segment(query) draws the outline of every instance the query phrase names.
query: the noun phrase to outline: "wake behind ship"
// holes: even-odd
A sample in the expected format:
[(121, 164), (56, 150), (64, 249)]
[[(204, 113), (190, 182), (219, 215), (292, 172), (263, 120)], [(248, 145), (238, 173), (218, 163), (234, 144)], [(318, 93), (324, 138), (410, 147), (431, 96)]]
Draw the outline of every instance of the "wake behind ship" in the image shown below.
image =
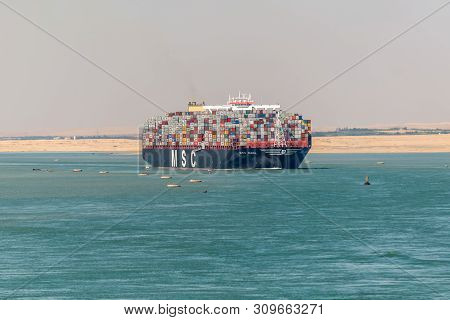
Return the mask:
[(296, 169), (300, 166), (311, 147), (311, 121), (303, 119), (302, 115), (283, 112), (278, 105), (256, 105), (250, 95), (239, 93), (238, 97), (229, 99), (226, 105), (210, 106), (193, 102), (188, 103), (188, 112), (176, 112), (149, 119), (144, 126), (142, 134), (142, 155), (147, 164), (153, 167), (190, 168), (209, 169), (234, 169), (275, 168)]

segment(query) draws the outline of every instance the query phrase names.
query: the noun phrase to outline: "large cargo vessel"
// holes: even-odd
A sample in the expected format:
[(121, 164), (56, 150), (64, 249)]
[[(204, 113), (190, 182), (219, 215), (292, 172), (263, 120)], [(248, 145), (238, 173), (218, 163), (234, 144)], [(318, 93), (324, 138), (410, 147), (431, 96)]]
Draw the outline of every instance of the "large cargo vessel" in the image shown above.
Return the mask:
[(296, 169), (300, 166), (311, 147), (311, 120), (304, 120), (301, 115), (282, 111), (279, 105), (256, 105), (249, 94), (240, 94), (235, 98), (229, 97), (227, 104), (223, 105), (208, 105), (189, 102), (187, 112), (175, 112), (149, 119), (142, 129), (142, 156), (148, 165), (157, 167), (215, 169), (283, 168), (288, 169)]

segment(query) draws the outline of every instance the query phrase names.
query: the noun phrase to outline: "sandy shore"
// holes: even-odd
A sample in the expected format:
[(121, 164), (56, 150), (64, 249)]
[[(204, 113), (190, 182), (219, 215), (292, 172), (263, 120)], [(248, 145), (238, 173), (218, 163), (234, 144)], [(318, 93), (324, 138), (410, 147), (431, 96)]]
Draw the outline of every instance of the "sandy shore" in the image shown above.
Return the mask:
[(313, 147), (311, 152), (318, 153), (404, 153), (427, 152), (450, 152), (450, 134), (445, 134), (437, 135), (407, 135), (395, 136), (391, 135), (383, 136), (358, 136), (352, 137), (348, 136), (342, 137), (318, 137), (313, 140)]
[[(318, 137), (313, 139), (313, 144), (312, 153), (400, 153), (423, 152), (450, 152), (450, 135), (406, 135), (404, 136), (369, 136), (347, 137)], [(103, 152), (126, 153), (137, 153), (139, 149), (139, 144), (137, 140), (119, 139), (83, 139), (81, 140), (5, 140), (0, 141), (0, 152)]]
[(78, 140), (8, 140), (0, 141), (0, 152), (106, 152), (129, 153), (137, 153), (139, 149), (139, 143), (137, 140), (123, 139), (80, 139)]

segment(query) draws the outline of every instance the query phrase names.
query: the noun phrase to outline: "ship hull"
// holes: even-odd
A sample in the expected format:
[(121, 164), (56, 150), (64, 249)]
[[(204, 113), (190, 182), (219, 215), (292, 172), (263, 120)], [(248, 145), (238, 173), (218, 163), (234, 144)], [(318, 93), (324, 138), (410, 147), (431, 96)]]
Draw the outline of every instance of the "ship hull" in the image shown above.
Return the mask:
[(143, 149), (142, 154), (143, 159), (149, 165), (153, 167), (187, 168), (194, 169), (267, 169), (271, 168), (292, 169), (298, 169), (310, 149), (305, 147), (303, 148), (251, 148), (229, 149), (206, 149), (202, 150), (184, 149)]

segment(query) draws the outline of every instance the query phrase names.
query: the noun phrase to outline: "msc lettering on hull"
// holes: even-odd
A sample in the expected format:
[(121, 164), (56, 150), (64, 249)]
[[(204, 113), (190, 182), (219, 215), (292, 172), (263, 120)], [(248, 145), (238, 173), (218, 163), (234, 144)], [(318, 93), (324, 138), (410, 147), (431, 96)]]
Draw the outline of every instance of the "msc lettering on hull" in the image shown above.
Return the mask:
[(196, 166), (196, 155), (195, 151), (191, 151), (189, 157), (185, 150), (181, 150), (181, 156), (179, 160), (178, 155), (178, 150), (171, 150), (171, 166), (174, 167), (179, 167), (179, 163), (183, 169), (184, 168), (190, 163), (190, 167), (195, 168)]

